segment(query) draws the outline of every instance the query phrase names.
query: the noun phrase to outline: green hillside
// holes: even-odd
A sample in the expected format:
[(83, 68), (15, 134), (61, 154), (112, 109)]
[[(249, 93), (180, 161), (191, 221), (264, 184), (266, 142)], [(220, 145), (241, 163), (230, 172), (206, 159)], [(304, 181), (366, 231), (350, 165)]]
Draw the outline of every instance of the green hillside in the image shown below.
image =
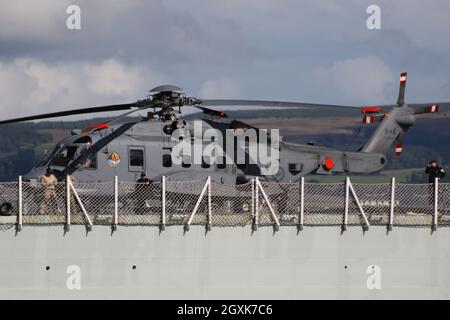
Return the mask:
[[(355, 111), (348, 111), (334, 115), (313, 110), (277, 110), (275, 118), (273, 110), (227, 111), (228, 116), (232, 118), (239, 118), (266, 127), (280, 127), (286, 141), (306, 144), (310, 140), (320, 145), (349, 150), (358, 150), (373, 132), (375, 127), (360, 126), (360, 114), (355, 118)], [(84, 128), (94, 123), (103, 122), (109, 118), (95, 118), (90, 120), (70, 121), (48, 121), (36, 123), (26, 123), (0, 126), (0, 181), (15, 180), (19, 175), (27, 172), (41, 161), (61, 138), (70, 134), (70, 130)], [(422, 169), (430, 159), (437, 159), (445, 168), (450, 161), (450, 118), (444, 117), (431, 119), (424, 117), (412, 128), (406, 137), (404, 151), (401, 157), (394, 157), (393, 152), (388, 155), (388, 164), (383, 172), (374, 175), (358, 176), (353, 177), (354, 181), (365, 182), (387, 182), (394, 174), (399, 181), (410, 182), (425, 182), (426, 178)], [(344, 176), (315, 176), (308, 177), (309, 181), (331, 182), (342, 181)], [(324, 123), (326, 118), (332, 122)], [(333, 122), (336, 126), (328, 126)]]

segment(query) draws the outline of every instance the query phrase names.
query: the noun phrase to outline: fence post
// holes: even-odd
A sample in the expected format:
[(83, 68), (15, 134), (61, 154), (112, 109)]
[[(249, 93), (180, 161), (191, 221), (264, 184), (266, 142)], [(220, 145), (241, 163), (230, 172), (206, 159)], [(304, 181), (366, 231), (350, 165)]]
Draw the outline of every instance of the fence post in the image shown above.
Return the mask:
[(67, 174), (66, 176), (66, 222), (64, 226), (65, 233), (66, 231), (67, 233), (70, 229), (71, 219), (71, 196), (70, 189), (69, 178)]
[(111, 227), (112, 231), (116, 231), (117, 230), (118, 222), (119, 201), (119, 185), (118, 176), (115, 176), (114, 181), (114, 219), (113, 223)]
[(82, 211), (88, 223), (88, 224), (86, 227), (87, 231), (91, 231), (92, 229), (93, 224), (82, 202), (80, 197), (79, 197), (78, 193), (72, 183), (70, 179), (66, 179), (67, 183), (70, 187), (70, 191), (72, 192)]
[(349, 180), (349, 188), (352, 194), (360, 213), (363, 217), (365, 225), (364, 225), (363, 229), (366, 231), (370, 230), (369, 229), (370, 224), (368, 219), (365, 213), (357, 195), (351, 182)]
[(256, 188), (260, 190), (263, 197), (271, 213), (272, 217), (272, 218), (274, 221), (274, 231), (278, 231), (280, 226), (280, 223), (272, 206), (270, 202), (270, 200), (268, 196), (264, 190), (261, 183), (260, 184), (259, 178), (256, 178)]
[(206, 180), (205, 184), (198, 199), (192, 212), (187, 222), (184, 226), (184, 230), (185, 232), (189, 231), (190, 226), (194, 218), (195, 214), (196, 214), (203, 199), (205, 195), (208, 191), (208, 189), (210, 182), (210, 178), (209, 176)]
[(211, 229), (212, 223), (211, 206), (211, 178), (209, 175), (208, 180), (208, 220), (206, 228), (207, 231), (210, 231)]
[(439, 189), (439, 179), (437, 178), (435, 178), (434, 185), (434, 204), (433, 217), (433, 221), (432, 230), (435, 231), (437, 230), (438, 222), (438, 207)]
[(161, 181), (162, 182), (161, 187), (161, 194), (162, 200), (161, 198), (162, 203), (161, 212), (161, 218), (160, 231), (164, 231), (165, 230), (166, 218), (166, 177), (164, 176), (162, 176)]
[(389, 220), (387, 228), (388, 231), (392, 231), (393, 227), (394, 219), (395, 201), (395, 193), (396, 181), (395, 177), (392, 177), (391, 182), (391, 198)]
[(19, 200), (18, 207), (18, 218), (16, 226), (16, 231), (18, 231), (18, 232), (22, 230), (23, 216), (23, 191), (22, 176), (19, 176), (18, 179), (18, 202)]
[(251, 179), (251, 213), (252, 224), (253, 224), (255, 217), (255, 183), (254, 179), (255, 178)]
[(252, 231), (257, 231), (258, 227), (259, 209), (259, 189), (257, 185), (257, 179), (259, 178), (255, 178), (253, 179), (254, 197), (255, 209), (255, 213), (252, 226)]
[(346, 177), (345, 184), (345, 206), (343, 222), (341, 229), (342, 231), (346, 231), (347, 229), (348, 219), (349, 201), (349, 189), (350, 181), (349, 177)]
[(298, 231), (299, 231), (303, 230), (304, 218), (304, 211), (305, 185), (304, 177), (301, 177), (300, 186), (300, 215), (299, 220)]

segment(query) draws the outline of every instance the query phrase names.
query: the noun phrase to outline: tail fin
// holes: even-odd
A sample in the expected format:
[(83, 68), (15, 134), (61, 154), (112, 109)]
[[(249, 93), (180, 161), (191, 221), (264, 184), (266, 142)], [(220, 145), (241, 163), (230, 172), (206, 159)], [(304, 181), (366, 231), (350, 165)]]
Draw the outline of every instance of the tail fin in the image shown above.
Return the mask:
[(403, 72), (400, 76), (400, 85), (398, 98), (396, 107), (395, 105), (390, 112), (385, 113), (383, 119), (372, 136), (371, 136), (366, 144), (361, 149), (362, 152), (382, 153), (384, 154), (388, 152), (393, 144), (396, 143), (395, 154), (400, 155), (403, 150), (403, 140), (406, 133), (410, 127), (414, 124), (416, 119), (412, 110), (406, 106), (404, 97), (405, 93), (407, 72)]
[(403, 138), (408, 130), (415, 122), (415, 116), (411, 114), (402, 108), (396, 108), (391, 112), (387, 113), (374, 133), (369, 139), (368, 141), (361, 150), (363, 152), (382, 153), (384, 154), (388, 152), (393, 144), (396, 143), (396, 149), (395, 151), (396, 155), (400, 155), (403, 150)]

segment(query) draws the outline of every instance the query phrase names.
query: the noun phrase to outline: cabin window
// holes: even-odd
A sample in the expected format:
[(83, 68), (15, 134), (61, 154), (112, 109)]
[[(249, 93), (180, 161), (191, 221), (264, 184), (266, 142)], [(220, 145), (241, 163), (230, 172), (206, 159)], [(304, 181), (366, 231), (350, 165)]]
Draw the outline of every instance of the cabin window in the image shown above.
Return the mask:
[(302, 171), (303, 167), (303, 165), (298, 163), (289, 163), (288, 166), (288, 170), (293, 174), (297, 174)]
[(132, 171), (145, 171), (145, 165), (144, 148), (142, 147), (130, 147), (129, 150), (129, 170)]
[(163, 167), (171, 167), (172, 165), (172, 159), (171, 154), (164, 154), (162, 157), (162, 161)]

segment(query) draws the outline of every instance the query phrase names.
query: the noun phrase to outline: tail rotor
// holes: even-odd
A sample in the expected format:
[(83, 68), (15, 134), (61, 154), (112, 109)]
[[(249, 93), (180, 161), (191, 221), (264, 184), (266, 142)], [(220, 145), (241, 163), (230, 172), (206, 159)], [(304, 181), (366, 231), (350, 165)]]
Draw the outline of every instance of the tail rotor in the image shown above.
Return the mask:
[[(400, 75), (400, 83), (397, 104), (388, 106), (379, 107), (376, 111), (379, 111), (368, 116), (365, 113), (365, 123), (372, 123), (375, 121), (367, 121), (373, 117), (378, 117), (381, 121), (375, 132), (366, 144), (361, 150), (362, 152), (387, 153), (390, 149), (392, 145), (395, 145), (395, 155), (400, 156), (403, 150), (403, 143), (406, 133), (411, 126), (415, 124), (416, 119), (414, 110), (408, 107), (408, 106), (405, 102), (405, 93), (407, 77), (407, 73), (403, 71)], [(364, 108), (363, 110), (375, 111), (375, 108)], [(390, 111), (382, 112), (381, 111), (386, 109)]]

